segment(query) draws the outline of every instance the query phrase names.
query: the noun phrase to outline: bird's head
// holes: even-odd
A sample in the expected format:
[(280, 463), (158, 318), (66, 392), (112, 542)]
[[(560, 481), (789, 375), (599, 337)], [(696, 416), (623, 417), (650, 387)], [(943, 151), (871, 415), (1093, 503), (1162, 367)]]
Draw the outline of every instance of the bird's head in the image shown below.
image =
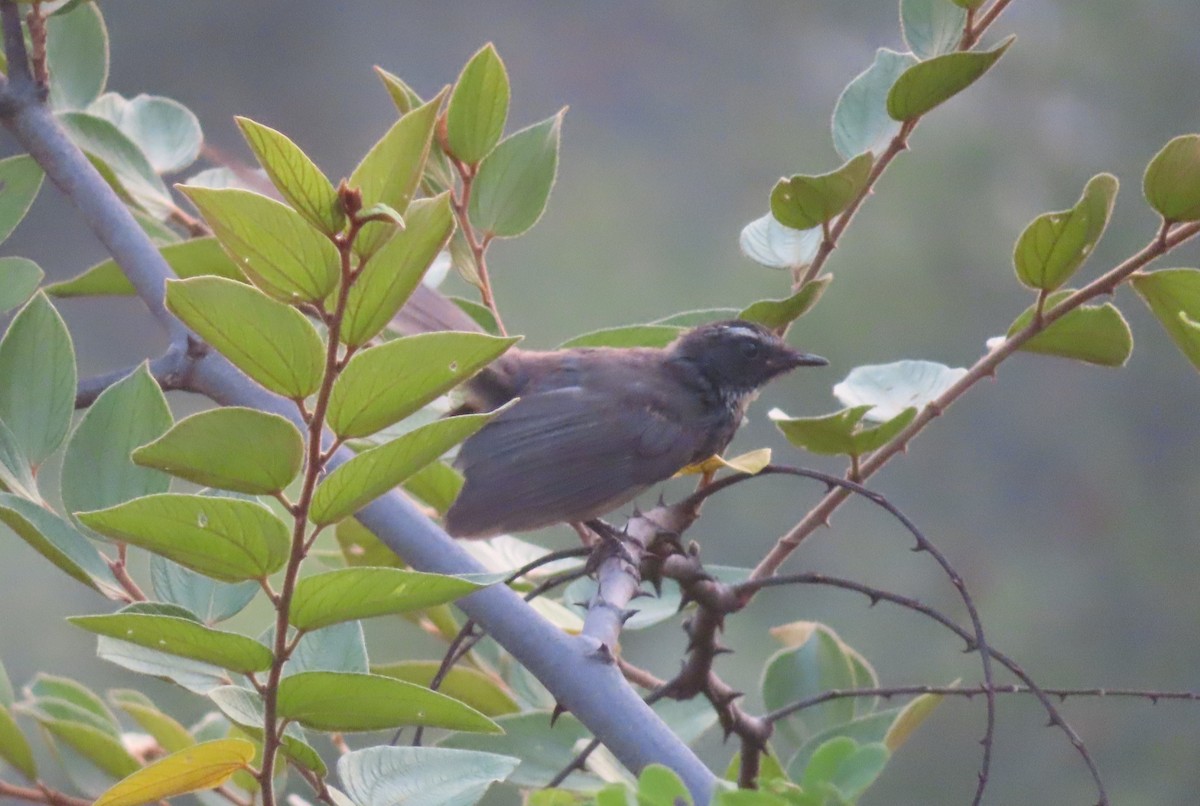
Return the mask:
[(739, 320), (728, 320), (705, 324), (683, 333), (667, 348), (673, 358), (687, 362), (696, 368), (723, 394), (736, 395), (752, 394), (772, 379), (797, 367), (827, 365), (826, 359), (794, 349), (770, 330), (756, 323)]

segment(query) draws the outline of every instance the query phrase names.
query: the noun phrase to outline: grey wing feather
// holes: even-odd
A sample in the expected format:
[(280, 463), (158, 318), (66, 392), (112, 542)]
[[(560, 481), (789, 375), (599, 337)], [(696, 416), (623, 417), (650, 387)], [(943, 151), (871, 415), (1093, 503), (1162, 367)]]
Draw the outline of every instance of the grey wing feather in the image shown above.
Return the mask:
[(447, 515), (447, 530), (460, 536), (485, 536), (505, 531), (522, 531), (558, 522), (596, 517), (632, 499), (649, 485), (668, 477), (691, 460), (696, 439), (677, 422), (661, 415), (651, 401), (614, 411), (611, 396), (588, 393), (576, 386), (528, 395), (518, 400), (464, 444), (455, 463), (466, 475), (463, 491)]

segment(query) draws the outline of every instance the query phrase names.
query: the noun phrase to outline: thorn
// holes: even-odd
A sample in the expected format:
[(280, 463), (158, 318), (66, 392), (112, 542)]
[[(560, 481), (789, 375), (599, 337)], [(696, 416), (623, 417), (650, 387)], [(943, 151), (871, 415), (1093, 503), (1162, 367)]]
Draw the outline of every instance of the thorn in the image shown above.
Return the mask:
[[(631, 519), (642, 519), (644, 515), (639, 505), (635, 504), (632, 511)], [(628, 521), (626, 525), (626, 529), (628, 525)]]
[(722, 697), (718, 698), (718, 702), (721, 707), (728, 707), (735, 700), (745, 695), (744, 692), (733, 690)]
[(657, 507), (664, 507), (666, 506), (664, 494), (661, 490), (657, 500)]
[(576, 607), (585, 610), (589, 609), (591, 605), (591, 601), (577, 600), (570, 603)]
[[(635, 599), (648, 597), (652, 597), (652, 594), (648, 591), (639, 588), (631, 597), (631, 599)], [(661, 595), (661, 580), (659, 580), (658, 585), (654, 586), (658, 589), (659, 595)], [(655, 580), (650, 580), (653, 584)]]
[(725, 654), (733, 654), (734, 650), (726, 646), (719, 644), (714, 645), (712, 652), (714, 656)]
[(687, 606), (695, 601), (687, 589), (682, 589), (681, 592), (680, 603), (677, 609), (677, 612), (682, 612)]
[(560, 716), (564, 714), (569, 713), (569, 709), (564, 706), (560, 703), (556, 701), (550, 720), (551, 727), (553, 727)]
[(606, 664), (611, 664), (615, 662), (615, 658), (611, 650), (607, 644), (601, 643), (596, 649), (591, 652), (589, 656)]
[(639, 610), (630, 608), (620, 611), (619, 618), (623, 626), (627, 621), (640, 612)]

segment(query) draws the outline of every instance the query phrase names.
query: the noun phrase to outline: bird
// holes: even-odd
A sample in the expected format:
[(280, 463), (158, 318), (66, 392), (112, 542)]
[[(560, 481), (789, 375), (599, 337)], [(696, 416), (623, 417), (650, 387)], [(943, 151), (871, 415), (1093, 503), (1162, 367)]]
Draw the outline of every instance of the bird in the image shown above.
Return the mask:
[[(826, 359), (796, 349), (760, 323), (728, 319), (692, 327), (663, 348), (582, 347), (545, 351), (511, 348), (462, 387), (465, 400), (455, 413), (501, 411), (462, 444), (454, 462), (465, 478), (459, 495), (444, 515), (445, 531), (458, 538), (483, 538), (532, 530), (559, 523), (581, 524), (611, 512), (687, 466), (720, 454), (733, 438), (751, 401), (768, 381), (801, 366), (824, 366)], [(394, 329), (409, 333), (439, 329), (478, 329), (445, 297), (427, 288), (401, 312)]]

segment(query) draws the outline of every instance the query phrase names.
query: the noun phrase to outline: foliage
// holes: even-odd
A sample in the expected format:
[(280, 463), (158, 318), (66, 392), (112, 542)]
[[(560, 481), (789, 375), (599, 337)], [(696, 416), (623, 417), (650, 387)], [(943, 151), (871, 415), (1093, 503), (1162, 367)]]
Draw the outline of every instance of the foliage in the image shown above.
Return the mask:
[[(511, 91), (506, 65), (490, 43), (469, 59), (453, 86), (425, 101), (397, 76), (379, 71), (399, 116), (342, 182), (334, 184), (289, 136), (244, 117), (237, 122), (270, 185), (230, 174), (194, 173), (173, 191), (163, 176), (189, 173), (204, 144), (200, 123), (173, 99), (107, 93), (108, 36), (96, 4), (68, 3), (46, 20), (35, 7), (30, 25), (45, 25), (51, 108), (61, 128), (89, 158), (177, 275), (165, 285), (165, 307), (201, 342), (289, 405), (274, 413), (226, 405), (174, 420), (161, 379), (147, 363), (105, 387), (73, 425), (79, 384), (72, 338), (50, 297), (133, 295), (136, 286), (113, 260), (41, 289), (42, 270), (28, 258), (0, 257), (0, 312), (16, 311), (0, 344), (0, 522), (68, 576), (121, 607), (68, 620), (98, 637), (98, 655), (133, 672), (166, 679), (206, 701), (210, 717), (186, 727), (139, 691), (114, 690), (105, 699), (77, 681), (40, 674), (16, 695), (0, 668), (0, 759), (31, 783), (40, 778), (27, 727), (35, 723), (78, 792), (107, 806), (130, 806), (214, 789), (233, 803), (278, 803), (290, 768), (327, 804), (474, 803), (497, 781), (532, 789), (530, 804), (671, 804), (693, 801), (683, 781), (667, 768), (649, 764), (636, 778), (600, 753), (570, 770), (589, 731), (577, 718), (557, 715), (548, 689), (499, 645), (481, 644), (447, 670), (431, 659), (373, 663), (361, 620), (400, 614), (449, 642), (462, 626), (448, 604), (498, 583), (533, 596), (541, 582), (581, 576), (577, 562), (509, 574), (543, 555), (539, 547), (508, 537), (470, 547), (494, 575), (478, 577), (421, 573), (401, 565), (353, 516), (398, 485), (443, 513), (462, 482), (443, 459), (493, 415), (443, 415), (444, 397), (514, 345), (494, 300), (486, 257), (493, 242), (524, 235), (542, 218), (556, 179), (564, 111), (506, 135)], [(863, 480), (1006, 356), (1020, 350), (1116, 368), (1132, 353), (1132, 331), (1115, 303), (1084, 304), (1128, 281), (1191, 362), (1200, 369), (1200, 273), (1193, 269), (1143, 270), (1144, 263), (1195, 234), (1200, 134), (1169, 142), (1146, 168), (1143, 192), (1162, 224), (1150, 257), (1068, 290), (1106, 231), (1119, 186), (1109, 173), (1093, 176), (1072, 208), (1038, 216), (1018, 238), (1013, 255), (1016, 277), (1033, 295), (1028, 307), (969, 370), (921, 360), (855, 368), (834, 391), (846, 408), (819, 418), (771, 414), (787, 440), (814, 453), (849, 457), (848, 481)], [(791, 284), (778, 297), (582, 334), (563, 346), (661, 347), (696, 323), (734, 316), (783, 332), (820, 302), (833, 277), (823, 267), (857, 210), (921, 118), (979, 81), (1005, 55), (1014, 38), (978, 50), (978, 1), (902, 0), (901, 15), (908, 54), (883, 50), (840, 96), (831, 121), (840, 168), (782, 178), (765, 196), (769, 211), (741, 231), (742, 252), (764, 267), (787, 270)], [(900, 706), (881, 707), (876, 669), (826, 625), (800, 621), (775, 630), (783, 647), (766, 661), (758, 690), (776, 742), (732, 754), (728, 777), (757, 789), (722, 785), (711, 802), (728, 806), (854, 804), (942, 697), (925, 693)], [(463, 306), (488, 332), (384, 337), (385, 328), (439, 260), (450, 262), (480, 295)], [(41, 186), (42, 170), (31, 156), (0, 160), (0, 241), (24, 219)], [(439, 747), (393, 746), (369, 736), (336, 760), (340, 791), (326, 781), (331, 763), (308, 733), (368, 734), (407, 726), (438, 729)], [(656, 701), (656, 714), (689, 744), (730, 716), (725, 703)], [(567, 631), (581, 631), (600, 589), (579, 581), (535, 604)], [(687, 590), (670, 579), (624, 628), (648, 630), (688, 606)], [(723, 583), (767, 577), (805, 535), (797, 532), (757, 569), (705, 569)], [(701, 466), (704, 482), (769, 470), (767, 454)], [(133, 579), (129, 558), (140, 551), (151, 555), (149, 581)], [(61, 487), (50, 490), (39, 468), (61, 456)], [(149, 736), (146, 749), (131, 751), (129, 722)]]

